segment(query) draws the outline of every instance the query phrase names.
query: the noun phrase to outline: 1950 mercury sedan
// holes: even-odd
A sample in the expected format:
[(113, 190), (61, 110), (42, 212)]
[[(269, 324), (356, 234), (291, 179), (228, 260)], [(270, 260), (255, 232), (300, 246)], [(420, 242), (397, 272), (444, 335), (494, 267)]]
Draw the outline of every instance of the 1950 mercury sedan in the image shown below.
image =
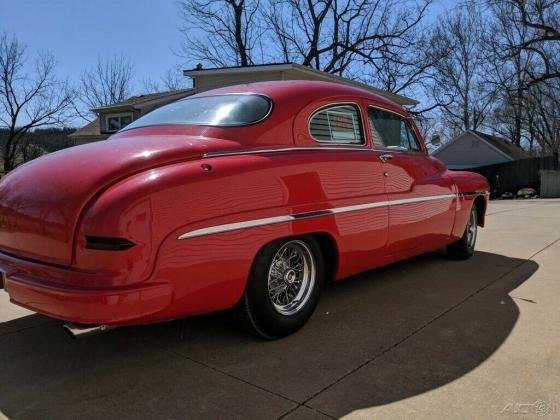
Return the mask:
[(0, 181), (0, 269), (4, 286), (12, 302), (48, 316), (71, 322), (71, 331), (93, 331), (109, 327), (161, 321), (236, 307), (254, 332), (268, 339), (291, 334), (303, 325), (316, 307), (323, 283), (443, 247), (453, 258), (468, 258), (473, 254), (478, 226), (483, 226), (489, 186), (484, 177), (468, 172), (449, 172), (439, 160), (429, 156), (415, 123), (399, 105), (365, 90), (327, 82), (285, 81), (234, 86), (201, 93), (160, 108), (139, 119), (105, 141), (56, 152), (22, 166)]

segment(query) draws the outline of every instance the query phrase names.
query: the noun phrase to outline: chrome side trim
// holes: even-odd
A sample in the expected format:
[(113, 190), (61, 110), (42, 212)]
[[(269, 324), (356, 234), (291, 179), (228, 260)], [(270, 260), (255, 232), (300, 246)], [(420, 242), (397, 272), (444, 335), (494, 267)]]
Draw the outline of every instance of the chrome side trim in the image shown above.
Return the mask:
[(490, 195), (488, 191), (477, 191), (473, 192), (469, 192), (459, 193), (457, 194), (458, 198), (461, 198), (475, 196), (488, 196)]
[(179, 240), (200, 236), (248, 228), (285, 222), (295, 220), (295, 217), (290, 215), (284, 215), (286, 216), (281, 216), (258, 219), (214, 226), (194, 230), (183, 234), (178, 237)]
[(372, 149), (367, 148), (363, 145), (355, 145), (354, 147), (330, 146), (293, 147), (272, 148), (266, 149), (259, 149), (237, 150), (226, 151), (210, 152), (204, 153), (201, 157), (206, 158), (225, 156), (260, 154), (277, 153), (299, 151), (350, 151), (361, 151), (372, 152)]
[(248, 228), (274, 224), (304, 219), (344, 213), (387, 206), (391, 206), (444, 199), (453, 198), (458, 197), (454, 194), (446, 194), (444, 195), (429, 196), (387, 201), (381, 201), (321, 210), (308, 212), (257, 219), (246, 221), (224, 224), (198, 229), (181, 234), (177, 239), (180, 240), (213, 234), (226, 232)]
[(418, 202), (429, 201), (443, 199), (452, 198), (456, 198), (456, 194), (446, 194), (442, 195), (430, 196), (415, 198), (410, 198), (406, 199), (394, 200), (390, 201), (390, 205), (396, 205), (413, 203)]

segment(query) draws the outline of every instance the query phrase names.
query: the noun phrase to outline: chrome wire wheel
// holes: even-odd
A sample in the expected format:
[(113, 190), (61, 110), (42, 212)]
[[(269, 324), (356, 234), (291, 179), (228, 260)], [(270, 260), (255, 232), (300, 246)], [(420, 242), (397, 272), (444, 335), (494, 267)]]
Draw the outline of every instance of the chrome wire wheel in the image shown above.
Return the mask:
[(467, 227), (467, 245), (469, 249), (473, 249), (475, 245), (477, 234), (477, 217), (476, 208), (473, 208), (470, 215), (469, 220)]
[(293, 315), (301, 310), (307, 302), (313, 290), (316, 280), (316, 265), (313, 253), (308, 245), (304, 242), (300, 240), (293, 240), (283, 244), (275, 254), (270, 265), (268, 272), (268, 291), (269, 297), (276, 311), (281, 314), (288, 316)]

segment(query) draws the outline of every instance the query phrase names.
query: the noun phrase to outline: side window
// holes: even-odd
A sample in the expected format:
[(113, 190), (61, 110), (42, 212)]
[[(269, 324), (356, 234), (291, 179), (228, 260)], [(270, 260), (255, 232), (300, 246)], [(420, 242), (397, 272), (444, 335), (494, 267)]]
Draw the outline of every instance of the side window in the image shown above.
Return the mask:
[(360, 115), (357, 106), (353, 105), (335, 105), (330, 107), (322, 109), (314, 114), (309, 121), (309, 130), (312, 137), (317, 141), (323, 143), (352, 144), (364, 144), (364, 140), (360, 123)]
[(417, 139), (408, 121), (405, 119), (395, 114), (375, 108), (369, 108), (368, 112), (369, 122), (373, 136), (374, 145), (379, 147), (394, 148), (418, 151), (421, 149)]

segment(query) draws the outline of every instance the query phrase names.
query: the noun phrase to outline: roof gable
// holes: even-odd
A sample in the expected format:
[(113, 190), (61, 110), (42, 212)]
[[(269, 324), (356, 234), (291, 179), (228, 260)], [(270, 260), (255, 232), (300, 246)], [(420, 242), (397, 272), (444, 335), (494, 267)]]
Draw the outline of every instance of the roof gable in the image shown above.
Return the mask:
[(432, 155), (443, 161), (450, 169), (458, 169), (471, 168), (506, 162), (515, 160), (500, 150), (472, 131), (465, 131), (433, 152)]
[(487, 134), (479, 131), (473, 131), (476, 135), (494, 147), (498, 149), (514, 160), (521, 159), (528, 157), (527, 153), (504, 138)]
[(440, 154), (449, 147), (453, 145), (453, 144), (466, 136), (471, 135), (484, 142), (504, 156), (511, 160), (523, 159), (529, 157), (525, 151), (503, 138), (486, 134), (479, 131), (471, 130), (467, 130), (462, 133), (441, 146), (434, 151), (432, 155), (436, 156)]

